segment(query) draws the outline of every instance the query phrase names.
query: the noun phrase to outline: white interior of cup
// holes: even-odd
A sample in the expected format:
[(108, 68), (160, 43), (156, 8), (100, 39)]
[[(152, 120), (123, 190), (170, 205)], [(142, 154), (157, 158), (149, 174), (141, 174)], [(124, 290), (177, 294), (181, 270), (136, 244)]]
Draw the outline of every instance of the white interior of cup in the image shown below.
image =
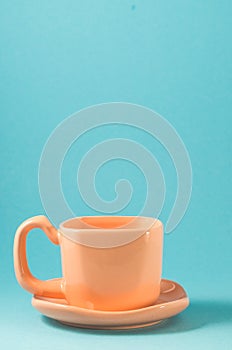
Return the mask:
[(77, 243), (91, 247), (100, 248), (109, 248), (127, 244), (137, 239), (142, 235), (149, 232), (150, 227), (155, 225), (162, 226), (162, 223), (157, 219), (149, 217), (123, 216), (86, 216), (84, 217), (77, 217), (66, 221), (60, 224), (60, 228), (59, 230), (60, 234), (76, 243)]

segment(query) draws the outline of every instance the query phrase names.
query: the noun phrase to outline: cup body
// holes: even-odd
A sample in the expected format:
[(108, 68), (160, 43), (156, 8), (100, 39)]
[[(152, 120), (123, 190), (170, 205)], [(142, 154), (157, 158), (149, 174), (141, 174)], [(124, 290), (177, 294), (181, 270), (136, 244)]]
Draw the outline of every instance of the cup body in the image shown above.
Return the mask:
[(60, 225), (59, 234), (59, 241), (61, 249), (61, 254), (63, 277), (62, 289), (69, 304), (89, 309), (114, 311), (135, 309), (148, 306), (155, 302), (160, 293), (160, 287), (162, 264), (163, 230), (162, 223), (157, 219), (138, 217), (133, 222), (133, 217), (86, 217), (68, 220)]

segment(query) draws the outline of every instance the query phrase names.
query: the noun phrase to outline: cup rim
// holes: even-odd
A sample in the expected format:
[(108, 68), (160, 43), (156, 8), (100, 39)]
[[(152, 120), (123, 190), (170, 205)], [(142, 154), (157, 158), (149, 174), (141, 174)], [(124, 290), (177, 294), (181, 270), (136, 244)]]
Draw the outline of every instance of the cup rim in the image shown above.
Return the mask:
[[(95, 248), (108, 248), (120, 246), (127, 244), (136, 240), (145, 234), (150, 234), (149, 229), (154, 228), (157, 230), (162, 229), (163, 225), (161, 221), (158, 219), (150, 217), (138, 216), (83, 216), (66, 220), (60, 224), (59, 229), (61, 236), (79, 244)], [(114, 219), (119, 221), (120, 220), (128, 223), (118, 226), (109, 227), (105, 226), (101, 227), (87, 224), (86, 221), (97, 220), (99, 221), (104, 220), (109, 220), (109, 222)], [(81, 227), (68, 227), (67, 224), (79, 223)]]
[[(138, 223), (139, 225), (139, 229), (145, 229), (145, 230), (150, 228), (155, 225), (159, 226), (163, 225), (161, 221), (157, 218), (141, 216), (121, 216), (123, 215), (117, 216), (94, 216), (90, 215), (90, 216), (85, 215), (87, 216), (74, 217), (66, 220), (60, 223), (59, 228), (62, 232), (63, 230), (68, 231), (82, 231), (87, 230), (102, 231), (103, 229), (107, 229), (107, 231), (123, 230), (124, 229), (131, 231), (136, 230), (138, 229)], [(86, 222), (86, 219), (92, 219), (96, 220), (100, 219), (104, 220), (113, 219), (128, 219), (127, 223), (111, 227), (103, 226), (92, 225)], [(73, 222), (73, 221), (77, 221), (83, 225), (82, 227), (71, 227), (67, 226), (67, 224)], [(141, 221), (146, 221), (147, 224), (141, 226)], [(136, 224), (136, 227), (131, 227), (132, 224)]]

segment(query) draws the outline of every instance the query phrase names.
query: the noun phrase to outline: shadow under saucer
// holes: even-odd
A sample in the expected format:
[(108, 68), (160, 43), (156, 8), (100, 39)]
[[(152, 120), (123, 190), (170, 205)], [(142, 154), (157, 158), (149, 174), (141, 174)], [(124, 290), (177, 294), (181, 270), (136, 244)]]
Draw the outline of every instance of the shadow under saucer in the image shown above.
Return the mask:
[(196, 329), (212, 324), (232, 324), (232, 303), (215, 300), (210, 301), (204, 300), (193, 300), (188, 308), (179, 315), (173, 317), (153, 326), (128, 330), (100, 330), (77, 328), (64, 325), (59, 322), (44, 316), (42, 316), (43, 322), (50, 326), (69, 332), (74, 332), (79, 333), (83, 332), (91, 334), (119, 335), (136, 334), (140, 335), (145, 334), (163, 334), (187, 332)]

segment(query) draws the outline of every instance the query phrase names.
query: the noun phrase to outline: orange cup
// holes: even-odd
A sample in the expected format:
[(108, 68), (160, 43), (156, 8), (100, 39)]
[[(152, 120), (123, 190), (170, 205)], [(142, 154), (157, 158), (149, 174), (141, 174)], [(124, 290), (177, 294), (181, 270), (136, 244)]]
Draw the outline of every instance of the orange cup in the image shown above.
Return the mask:
[[(58, 298), (65, 298), (70, 305), (91, 309), (114, 311), (135, 309), (148, 306), (154, 303), (160, 294), (160, 287), (162, 263), (163, 230), (162, 223), (157, 219), (145, 217), (110, 216), (104, 217), (81, 217), (68, 220), (61, 224), (58, 230), (43, 216), (37, 216), (27, 220), (20, 225), (16, 233), (14, 245), (14, 263), (16, 276), (20, 285), (30, 292), (37, 295)], [(63, 278), (51, 281), (42, 281), (34, 277), (29, 270), (26, 255), (26, 237), (29, 231), (34, 228), (41, 228), (52, 242), (60, 245), (61, 251)]]

